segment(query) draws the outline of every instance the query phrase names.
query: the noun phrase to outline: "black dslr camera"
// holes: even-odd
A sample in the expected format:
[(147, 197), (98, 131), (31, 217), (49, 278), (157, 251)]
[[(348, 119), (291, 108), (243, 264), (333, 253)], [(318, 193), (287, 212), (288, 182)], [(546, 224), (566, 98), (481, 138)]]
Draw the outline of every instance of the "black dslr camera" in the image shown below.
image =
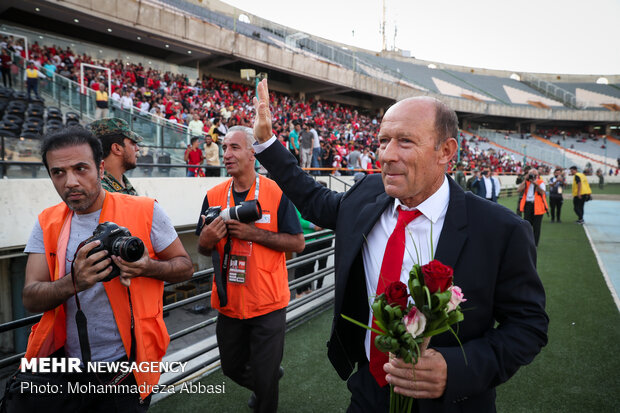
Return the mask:
[(533, 174), (532, 173), (528, 173), (527, 180), (531, 182), (537, 181), (536, 180), (536, 176)]
[[(112, 222), (105, 222), (98, 225), (94, 231), (92, 236), (80, 243), (76, 251), (76, 254), (82, 246), (93, 241), (102, 241), (99, 245), (91, 250), (88, 254), (88, 257), (100, 251), (108, 251), (108, 256), (115, 255), (121, 257), (124, 261), (134, 262), (140, 259), (144, 252), (144, 244), (140, 238), (133, 236), (127, 228), (119, 226)], [(112, 270), (108, 276), (101, 281), (106, 282), (120, 275), (120, 269), (112, 260), (111, 264)]]
[(224, 221), (233, 220), (237, 220), (243, 223), (248, 223), (258, 221), (262, 216), (262, 209), (259, 202), (256, 200), (251, 200), (249, 201), (243, 201), (238, 205), (222, 210), (220, 206), (210, 207), (204, 212), (205, 218), (203, 226), (208, 225), (215, 220), (218, 216), (222, 217)]

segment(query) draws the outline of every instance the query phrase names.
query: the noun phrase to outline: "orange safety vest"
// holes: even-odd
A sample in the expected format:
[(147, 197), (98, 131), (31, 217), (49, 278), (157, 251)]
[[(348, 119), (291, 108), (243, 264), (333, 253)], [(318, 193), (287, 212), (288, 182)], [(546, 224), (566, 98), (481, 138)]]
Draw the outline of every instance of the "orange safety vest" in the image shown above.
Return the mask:
[[(218, 309), (221, 313), (229, 317), (240, 319), (253, 318), (286, 307), (290, 298), (285, 253), (274, 250), (254, 242), (251, 249), (251, 253), (246, 264), (246, 274), (244, 284), (227, 281), (227, 292), (228, 304), (221, 308), (215, 282), (213, 282), (211, 301), (212, 308)], [(258, 200), (262, 208), (263, 218), (254, 224), (259, 228), (278, 233), (278, 210), (282, 192), (275, 182), (263, 176), (259, 176), (259, 191)], [(207, 191), (209, 206), (220, 206), (226, 208), (228, 195), (232, 184), (232, 178)], [(223, 257), (227, 237), (224, 237), (216, 246), (219, 256)], [(256, 182), (248, 192), (246, 200), (254, 199)], [(232, 255), (234, 253), (237, 240), (233, 238)], [(231, 194), (231, 206), (234, 206), (234, 198)]]
[[(160, 362), (165, 354), (170, 340), (163, 318), (162, 304), (164, 281), (146, 277), (137, 277), (132, 280), (130, 287), (135, 324), (136, 352), (136, 362)], [(151, 258), (157, 258), (152, 246), (150, 238), (153, 217), (154, 199), (106, 192), (99, 222), (109, 221), (128, 228), (133, 236), (139, 237), (144, 243)], [(32, 327), (28, 342), (25, 358), (29, 360), (36, 357), (47, 357), (64, 345), (66, 338), (65, 306), (61, 305), (53, 309), (45, 312), (40, 321)], [(67, 219), (72, 212), (64, 202), (46, 209), (39, 215), (39, 222), (43, 231), (45, 253), (50, 275), (50, 281), (55, 281), (64, 276), (65, 268), (64, 262), (58, 264), (57, 255), (65, 255), (65, 251), (57, 251), (57, 247), (59, 236)], [(131, 345), (131, 317), (127, 291), (117, 277), (104, 285), (126, 353), (130, 355)], [(147, 397), (159, 380), (160, 372), (142, 372), (134, 371), (137, 385), (146, 384), (142, 397)]]
[[(534, 215), (541, 215), (545, 214), (548, 210), (548, 205), (546, 199), (546, 194), (541, 195), (536, 191), (534, 191)], [(526, 202), (527, 194), (529, 188), (530, 182), (526, 180), (526, 185), (523, 194), (519, 207), (520, 211), (523, 212), (524, 210), (524, 206)], [(540, 178), (535, 182), (539, 185), (545, 182)]]

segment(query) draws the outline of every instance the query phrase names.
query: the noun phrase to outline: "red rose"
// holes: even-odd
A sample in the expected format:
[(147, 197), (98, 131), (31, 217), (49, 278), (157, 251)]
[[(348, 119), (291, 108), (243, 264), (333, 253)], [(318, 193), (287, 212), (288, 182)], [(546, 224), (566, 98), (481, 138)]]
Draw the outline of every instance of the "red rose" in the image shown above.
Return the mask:
[(453, 269), (449, 266), (442, 264), (439, 260), (434, 260), (421, 267), (422, 272), (424, 276), (424, 281), (426, 285), (431, 293), (446, 291), (452, 284), (453, 276)]
[(390, 284), (387, 288), (385, 292), (386, 297), (388, 304), (393, 305), (399, 305), (402, 310), (405, 310), (407, 303), (408, 296), (409, 296), (406, 285), (400, 281), (397, 281)]

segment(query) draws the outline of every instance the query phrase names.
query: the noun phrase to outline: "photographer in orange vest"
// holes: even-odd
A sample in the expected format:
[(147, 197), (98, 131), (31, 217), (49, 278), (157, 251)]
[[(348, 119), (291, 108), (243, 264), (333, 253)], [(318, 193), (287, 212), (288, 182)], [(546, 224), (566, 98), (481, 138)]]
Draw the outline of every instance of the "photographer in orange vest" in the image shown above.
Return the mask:
[(548, 206), (546, 198), (546, 186), (543, 180), (539, 176), (538, 170), (532, 168), (526, 176), (524, 181), (518, 186), (518, 192), (523, 194), (519, 205), (519, 209), (523, 214), (523, 218), (529, 222), (532, 226), (534, 234), (536, 247), (538, 246), (543, 215), (548, 211)]
[[(196, 231), (199, 236), (198, 253), (213, 256), (215, 274), (211, 298), (211, 306), (219, 311), (216, 332), (223, 373), (240, 385), (253, 391), (248, 405), (257, 411), (266, 413), (278, 411), (278, 381), (284, 372), (280, 367), (283, 354), (286, 316), (286, 308), (290, 299), (285, 252), (302, 252), (305, 245), (303, 234), (294, 207), (275, 182), (255, 172), (254, 141), (252, 129), (241, 126), (233, 126), (224, 137), (222, 145), (224, 166), (232, 178), (208, 190), (203, 203)], [(225, 210), (251, 200), (258, 200), (262, 210), (262, 216), (253, 222), (244, 222), (232, 219), (225, 221), (222, 216)], [(210, 222), (205, 220), (207, 215), (211, 218), (213, 207), (221, 207), (222, 213)]]
[[(189, 279), (193, 271), (192, 263), (167, 215), (154, 199), (106, 192), (101, 185), (104, 168), (100, 141), (84, 128), (70, 127), (52, 133), (44, 138), (41, 148), (42, 158), (55, 188), (63, 202), (44, 210), (36, 221), (25, 249), (28, 256), (23, 293), (23, 306), (32, 313), (44, 313), (40, 321), (32, 327), (24, 359), (31, 360), (41, 358), (78, 359), (83, 367), (89, 362), (161, 362), (170, 341), (162, 316), (162, 300), (164, 281), (175, 282)], [(150, 401), (150, 394), (159, 381), (160, 371), (132, 371), (117, 373), (92, 373), (83, 368), (82, 372), (64, 373), (60, 372), (36, 373), (38, 380), (53, 383), (59, 391), (53, 394), (24, 391), (23, 384), (34, 380), (33, 373), (21, 372), (10, 379), (7, 412), (44, 411), (48, 412), (147, 411)], [(70, 392), (68, 386), (77, 384), (85, 387), (105, 385), (106, 391)], [(131, 237), (125, 233), (121, 239), (103, 230), (112, 228), (115, 224), (129, 230)], [(93, 235), (95, 228), (103, 234), (84, 244)]]

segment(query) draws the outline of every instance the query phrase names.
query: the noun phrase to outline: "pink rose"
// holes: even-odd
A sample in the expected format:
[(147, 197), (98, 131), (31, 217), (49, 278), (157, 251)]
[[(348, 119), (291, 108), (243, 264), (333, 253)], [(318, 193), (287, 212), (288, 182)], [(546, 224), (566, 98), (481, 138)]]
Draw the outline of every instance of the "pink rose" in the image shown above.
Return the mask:
[(418, 309), (414, 306), (408, 314), (403, 317), (403, 321), (406, 327), (407, 332), (411, 334), (414, 339), (424, 333), (424, 330), (426, 326), (426, 318), (422, 312), (418, 311)]
[(468, 301), (464, 298), (464, 294), (462, 292), (461, 288), (457, 286), (453, 286), (448, 289), (451, 291), (451, 298), (448, 304), (447, 305), (447, 311), (450, 312), (454, 310), (458, 307), (461, 302), (463, 302)]

